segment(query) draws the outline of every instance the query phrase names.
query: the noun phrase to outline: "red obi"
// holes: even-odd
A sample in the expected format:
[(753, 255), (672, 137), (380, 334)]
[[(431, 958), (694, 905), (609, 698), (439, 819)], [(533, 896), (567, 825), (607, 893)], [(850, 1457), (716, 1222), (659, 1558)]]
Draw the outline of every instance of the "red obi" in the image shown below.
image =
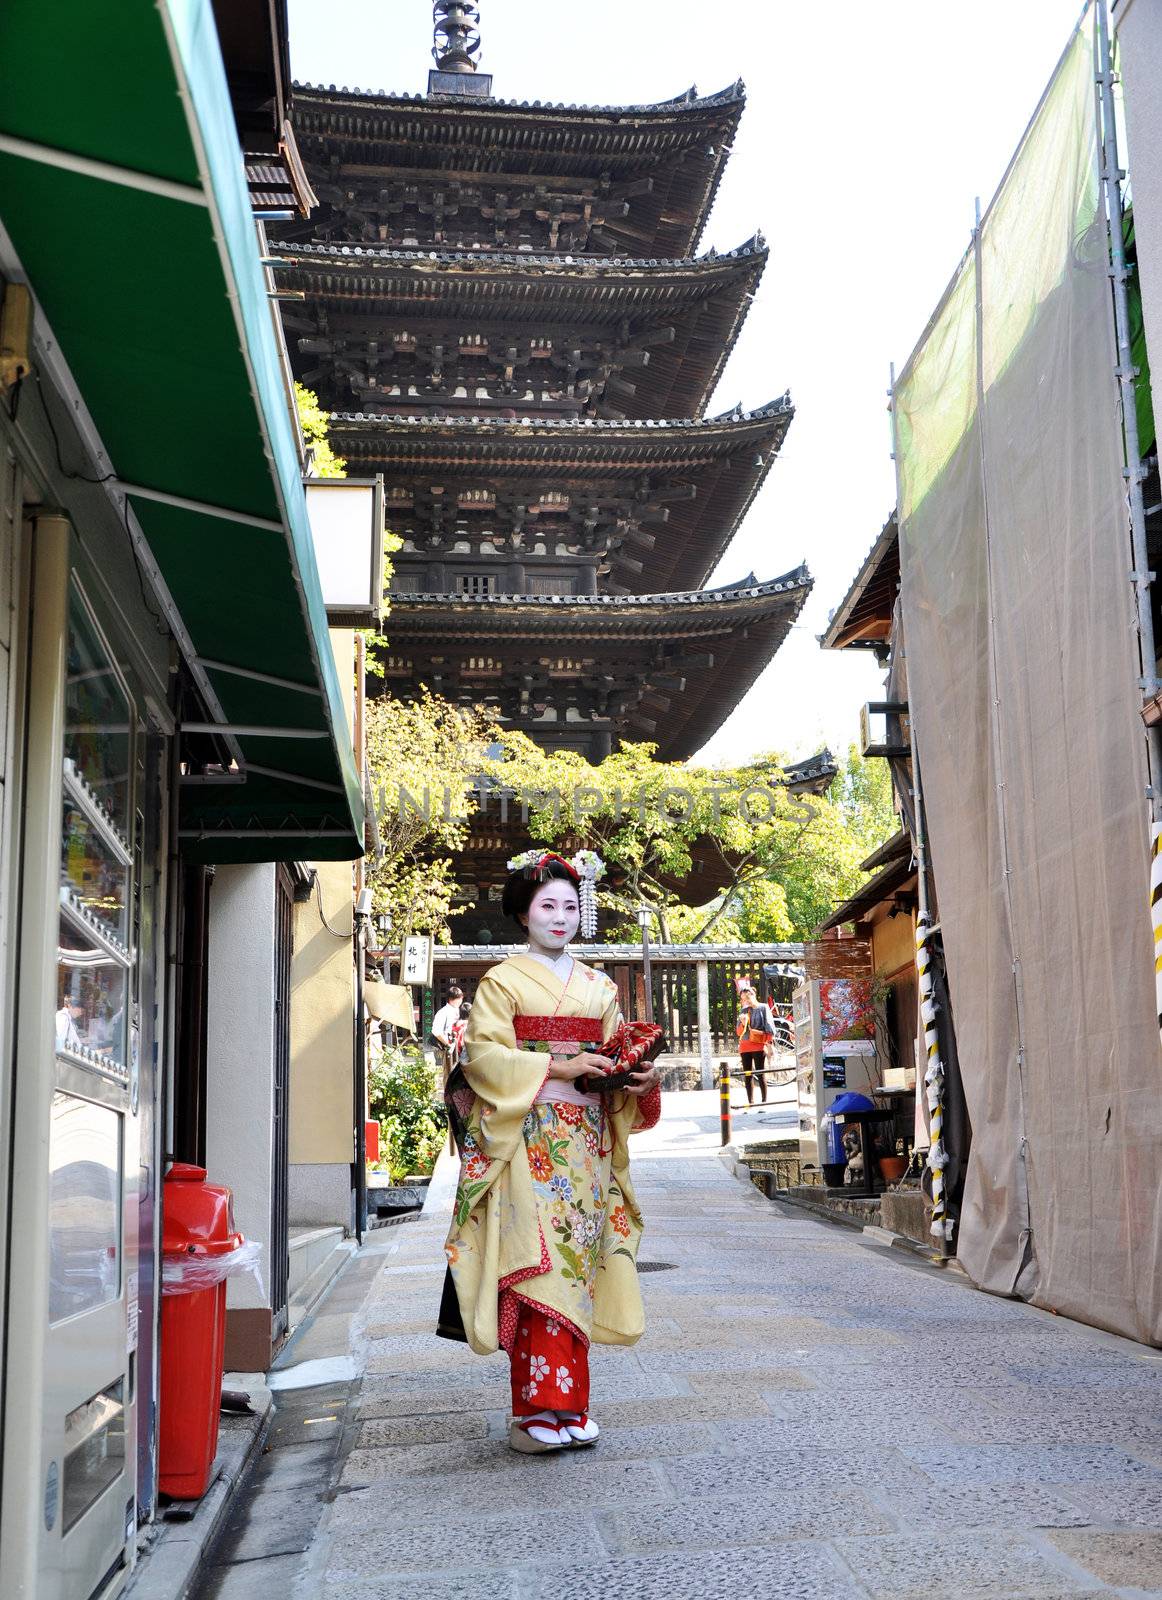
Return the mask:
[(600, 1044), (603, 1039), (603, 1027), (600, 1019), (560, 1016), (529, 1016), (517, 1014), (513, 1019), (515, 1037), (520, 1043), (569, 1042)]

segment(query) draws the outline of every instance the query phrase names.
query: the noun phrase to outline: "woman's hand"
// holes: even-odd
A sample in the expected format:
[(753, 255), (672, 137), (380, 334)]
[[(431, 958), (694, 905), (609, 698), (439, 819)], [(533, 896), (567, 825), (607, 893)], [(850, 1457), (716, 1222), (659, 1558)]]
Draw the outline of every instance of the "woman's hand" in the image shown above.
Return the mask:
[(661, 1081), (661, 1066), (655, 1061), (648, 1066), (638, 1070), (633, 1075), (633, 1082), (626, 1086), (627, 1093), (636, 1097), (641, 1097)]
[(552, 1056), (548, 1074), (549, 1079), (571, 1082), (585, 1075), (605, 1075), (613, 1070), (613, 1063), (607, 1058), (587, 1051), (583, 1051), (573, 1056)]

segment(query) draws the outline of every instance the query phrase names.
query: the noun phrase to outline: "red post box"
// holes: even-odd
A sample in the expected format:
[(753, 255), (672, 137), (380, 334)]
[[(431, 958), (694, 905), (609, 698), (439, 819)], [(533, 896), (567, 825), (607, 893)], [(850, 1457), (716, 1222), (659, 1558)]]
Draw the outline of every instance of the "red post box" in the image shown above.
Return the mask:
[(380, 1126), (378, 1120), (368, 1118), (365, 1122), (365, 1158), (368, 1163), (378, 1162), (380, 1155)]
[(206, 1492), (217, 1447), (226, 1319), (225, 1259), (245, 1242), (234, 1230), (231, 1190), (206, 1182), (206, 1170), (179, 1162), (167, 1173), (164, 1184), (163, 1283), (161, 1338), (159, 1445), (159, 1491), (175, 1499), (199, 1499)]

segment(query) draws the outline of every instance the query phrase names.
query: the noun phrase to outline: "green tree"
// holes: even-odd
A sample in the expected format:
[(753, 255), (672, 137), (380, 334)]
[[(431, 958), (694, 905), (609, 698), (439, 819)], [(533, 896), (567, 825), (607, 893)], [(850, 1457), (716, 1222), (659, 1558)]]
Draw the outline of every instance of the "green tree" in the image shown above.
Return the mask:
[(322, 410), (316, 394), (296, 381), (294, 387), (299, 422), (305, 440), (312, 453), (314, 475), (320, 478), (344, 478), (347, 474), (346, 460), (336, 455), (330, 445), (328, 433), (328, 414)]
[(377, 912), (389, 912), (397, 940), (411, 933), (429, 933), (447, 942), (451, 936), (446, 922), (456, 896), (455, 859), (466, 846), (470, 818), (479, 806), (474, 783), (488, 765), (487, 750), (497, 736), (490, 717), (482, 708), (453, 706), (422, 687), (416, 699), (406, 703), (386, 695), (367, 702), (365, 721), (367, 754), (383, 854), (367, 864)]
[(887, 760), (876, 757), (864, 757), (854, 743), (849, 746), (847, 756), (829, 792), (829, 796), (840, 809), (853, 833), (864, 844), (864, 855), (870, 854), (898, 828), (898, 822), (894, 810), (891, 773)]
[[(530, 834), (540, 842), (568, 847), (580, 843), (597, 847), (612, 869), (600, 897), (615, 918), (614, 936), (637, 937), (636, 907), (645, 903), (655, 912), (662, 940), (776, 941), (807, 936), (863, 881), (859, 862), (888, 834), (877, 777), (850, 757), (835, 793), (819, 796), (793, 794), (786, 789), (780, 757), (771, 753), (734, 768), (705, 768), (657, 761), (653, 744), (628, 744), (595, 767), (574, 751), (546, 753), (522, 734), (507, 734), (501, 774), (506, 785), (528, 801)], [(715, 865), (724, 890), (707, 906), (695, 906), (681, 890), (697, 859)]]
[(368, 1074), (369, 1108), (379, 1122), (381, 1134), (381, 1160), (397, 1183), (410, 1175), (430, 1175), (443, 1145), (447, 1123), (446, 1112), (437, 1097), (436, 1074), (419, 1049), (404, 1044), (387, 1048), (373, 1059)]

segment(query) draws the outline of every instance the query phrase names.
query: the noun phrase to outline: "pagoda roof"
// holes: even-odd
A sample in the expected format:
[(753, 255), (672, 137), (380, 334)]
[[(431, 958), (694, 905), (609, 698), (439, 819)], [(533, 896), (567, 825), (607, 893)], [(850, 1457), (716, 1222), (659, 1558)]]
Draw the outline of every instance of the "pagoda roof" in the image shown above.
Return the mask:
[[(609, 345), (608, 364), (618, 376), (615, 417), (700, 417), (736, 342), (769, 254), (764, 239), (757, 235), (734, 251), (676, 260), (499, 252), (407, 251), (318, 244), (272, 244), (282, 287), (306, 292), (307, 306), (283, 306), (290, 334), (312, 316), (327, 344), (358, 362), (373, 342), (386, 342), (391, 331), (387, 319), (414, 334), (434, 323), (448, 341), (480, 333), (502, 348), (532, 340), (551, 340), (554, 355), (563, 360), (587, 334)], [(320, 341), (309, 336), (303, 348), (313, 352)], [(398, 411), (400, 402), (385, 395), (385, 406)]]
[(821, 647), (827, 649), (863, 648), (884, 651), (890, 638), (892, 618), (900, 581), (899, 537), (896, 511), (893, 510), (819, 640)]
[[(445, 481), (475, 487), (487, 480), (515, 482), (534, 499), (548, 486), (577, 494), (642, 493), (646, 527), (653, 518), (665, 536), (646, 533), (647, 548), (632, 550), (641, 562), (640, 578), (630, 586), (640, 591), (701, 585), (724, 554), (782, 444), (794, 413), (789, 394), (750, 413), (737, 409), (716, 418), (633, 421), (412, 417), (333, 414), (330, 419), (330, 441), (356, 472), (383, 470), (394, 487), (439, 469)], [(665, 502), (650, 512), (651, 495)]]
[(589, 179), (614, 184), (652, 176), (654, 182), (632, 196), (628, 216), (605, 223), (616, 250), (649, 251), (668, 257), (688, 256), (697, 245), (713, 202), (746, 100), (742, 81), (705, 97), (692, 90), (666, 101), (636, 105), (606, 106), (387, 93), (300, 83), (293, 90), (293, 119), (307, 161), (331, 162), (341, 144), (344, 164), (398, 175), (408, 172), (469, 176), (510, 174), (541, 179)]
[[(659, 724), (630, 712), (619, 736), (657, 741), (659, 760), (681, 760), (693, 755), (731, 714), (782, 644), (814, 586), (806, 564), (773, 580), (744, 587), (637, 595), (572, 596), (417, 594), (393, 595), (387, 629), (392, 654), (429, 647), (447, 660), (458, 655), (489, 656), (519, 670), (523, 656), (534, 662), (549, 648), (580, 659), (588, 647), (602, 645), (596, 669), (608, 677), (630, 671), (633, 693), (650, 692), (654, 676), (668, 681)], [(410, 666), (416, 682), (425, 679), (421, 665), (415, 660)], [(681, 688), (673, 688), (674, 672), (682, 673)]]

